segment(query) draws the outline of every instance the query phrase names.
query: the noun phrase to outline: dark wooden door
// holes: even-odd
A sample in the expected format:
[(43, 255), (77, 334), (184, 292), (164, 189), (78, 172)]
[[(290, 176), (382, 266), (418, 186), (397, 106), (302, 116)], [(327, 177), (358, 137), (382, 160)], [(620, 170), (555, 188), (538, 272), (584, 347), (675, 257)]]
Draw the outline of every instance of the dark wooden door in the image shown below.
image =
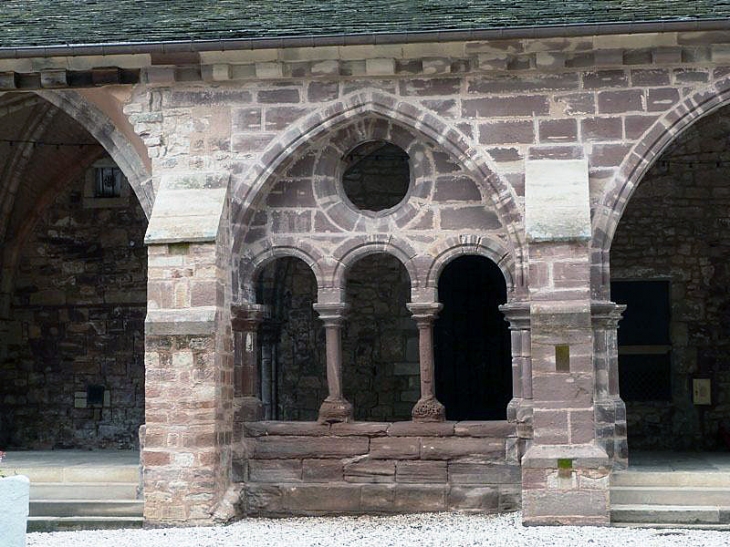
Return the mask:
[(439, 400), (445, 405), (448, 420), (487, 420), (506, 419), (506, 407), (512, 396), (510, 335), (507, 324), (497, 306), (506, 302), (506, 288), (504, 278), (498, 267), (488, 259), (476, 256), (465, 256), (454, 260), (443, 270), (439, 283), (439, 298), (444, 307), (435, 325), (436, 393)]

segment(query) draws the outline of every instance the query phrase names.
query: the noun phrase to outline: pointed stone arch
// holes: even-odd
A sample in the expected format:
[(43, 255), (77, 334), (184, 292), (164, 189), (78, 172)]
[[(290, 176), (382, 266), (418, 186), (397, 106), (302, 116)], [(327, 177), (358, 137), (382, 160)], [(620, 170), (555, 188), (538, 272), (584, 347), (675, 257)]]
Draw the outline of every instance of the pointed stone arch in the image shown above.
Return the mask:
[(593, 267), (597, 270), (594, 275), (594, 280), (600, 280), (600, 286), (607, 286), (609, 273), (609, 253), (617, 227), (632, 196), (647, 172), (668, 148), (682, 133), (699, 120), (730, 103), (730, 78), (725, 78), (687, 97), (662, 116), (648, 129), (628, 153), (611, 183), (604, 192), (600, 201), (593, 214)]
[(108, 153), (123, 172), (136, 195), (148, 219), (151, 215), (155, 197), (155, 191), (152, 184), (150, 170), (149, 158), (143, 157), (139, 151), (144, 148), (144, 144), (140, 142), (134, 144), (130, 139), (140, 139), (135, 135), (121, 130), (107, 113), (91, 101), (77, 92), (44, 90), (35, 92), (41, 97), (70, 116), (89, 132)]
[(368, 116), (379, 116), (393, 121), (438, 146), (453, 157), (463, 169), (488, 191), (489, 199), (509, 237), (511, 251), (518, 263), (522, 263), (522, 214), (517, 202), (517, 196), (512, 186), (497, 174), (490, 159), (472, 146), (465, 135), (435, 114), (397, 97), (380, 91), (356, 92), (311, 114), (287, 130), (264, 151), (258, 161), (243, 179), (249, 183), (242, 182), (233, 188), (233, 226), (238, 228), (234, 236), (233, 254), (240, 252), (243, 242), (246, 216), (256, 205), (282, 166), (299, 151), (310, 145), (310, 143), (344, 125)]

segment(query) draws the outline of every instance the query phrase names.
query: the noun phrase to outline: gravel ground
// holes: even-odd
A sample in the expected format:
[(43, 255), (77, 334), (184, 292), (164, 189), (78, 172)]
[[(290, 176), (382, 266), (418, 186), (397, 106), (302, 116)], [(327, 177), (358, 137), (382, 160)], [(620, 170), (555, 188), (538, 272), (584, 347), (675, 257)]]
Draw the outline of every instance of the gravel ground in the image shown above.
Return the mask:
[(36, 533), (27, 534), (28, 547), (245, 547), (345, 547), (370, 547), (487, 546), (566, 547), (571, 546), (642, 547), (665, 546), (717, 547), (730, 545), (730, 532), (677, 529), (668, 530), (588, 527), (522, 527), (519, 513), (494, 516), (448, 514), (426, 514), (385, 517), (347, 517), (268, 519), (247, 519), (228, 526), (209, 528), (169, 528), (165, 529)]

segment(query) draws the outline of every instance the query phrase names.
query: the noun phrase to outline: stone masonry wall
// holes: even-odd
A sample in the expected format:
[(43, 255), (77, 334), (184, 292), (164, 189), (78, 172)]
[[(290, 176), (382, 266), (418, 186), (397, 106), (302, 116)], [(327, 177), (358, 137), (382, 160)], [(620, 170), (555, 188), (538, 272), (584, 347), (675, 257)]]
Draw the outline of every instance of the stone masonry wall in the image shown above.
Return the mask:
[(353, 405), (356, 420), (386, 422), (411, 419), (411, 411), (419, 396), (418, 334), (416, 325), (405, 305), (410, 299), (410, 285), (406, 271), (396, 258), (383, 254), (369, 256), (357, 261), (348, 275), (346, 297), (350, 307), (343, 332), (343, 388), (345, 396)]
[[(670, 281), (671, 401), (653, 402), (627, 402), (628, 433), (631, 447), (649, 449), (725, 449), (726, 445), (718, 433), (719, 428), (730, 431), (730, 272), (727, 265), (730, 254), (730, 238), (726, 236), (730, 206), (730, 154), (727, 149), (727, 141), (730, 136), (730, 112), (725, 108), (702, 120), (682, 135), (667, 153), (662, 156), (642, 181), (619, 225), (611, 252), (612, 279), (637, 280), (665, 279)], [(710, 378), (712, 382), (712, 405), (698, 406), (692, 403), (692, 378)]]
[[(146, 310), (146, 250), (142, 243), (147, 220), (134, 194), (125, 189), (121, 197), (96, 201), (84, 195), (85, 177), (81, 176), (59, 192), (53, 204), (44, 211), (22, 249), (18, 264), (12, 303), (12, 318), (7, 357), (0, 365), (0, 413), (3, 417), (0, 446), (31, 449), (72, 448), (132, 448), (137, 446), (137, 429), (143, 423), (144, 401), (144, 322)], [(105, 386), (104, 400), (99, 404), (87, 405), (87, 389), (89, 385)]]
[(243, 513), (253, 516), (266, 516), (454, 511), (488, 513), (518, 510), (520, 502), (520, 472), (513, 427), (505, 422), (447, 422), (435, 424), (364, 422), (323, 425), (312, 423), (252, 422), (245, 425), (245, 449), (250, 455), (247, 478), (242, 497)]

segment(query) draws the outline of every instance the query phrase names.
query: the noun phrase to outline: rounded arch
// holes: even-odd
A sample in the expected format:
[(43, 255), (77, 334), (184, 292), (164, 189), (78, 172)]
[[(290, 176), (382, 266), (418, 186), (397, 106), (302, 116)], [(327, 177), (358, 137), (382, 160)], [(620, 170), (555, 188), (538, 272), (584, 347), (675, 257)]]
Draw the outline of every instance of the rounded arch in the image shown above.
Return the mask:
[(514, 293), (516, 288), (515, 279), (515, 262), (511, 253), (501, 244), (497, 241), (476, 235), (464, 235), (443, 240), (430, 254), (434, 257), (431, 261), (425, 275), (424, 286), (428, 288), (437, 289), (440, 276), (446, 266), (455, 259), (462, 256), (471, 255), (482, 256), (492, 261), (500, 270), (504, 277), (508, 295)]
[(241, 259), (238, 271), (239, 275), (238, 286), (243, 289), (240, 295), (240, 301), (255, 302), (255, 295), (252, 287), (259, 274), (269, 263), (278, 258), (291, 257), (300, 259), (309, 267), (315, 278), (318, 287), (321, 288), (325, 282), (326, 275), (323, 266), (325, 260), (319, 249), (305, 242), (293, 241), (274, 238), (261, 241), (253, 245)]
[(42, 90), (35, 93), (70, 116), (88, 131), (108, 153), (123, 172), (136, 195), (148, 219), (151, 215), (155, 194), (147, 161), (139, 154), (138, 149), (124, 132), (120, 130), (110, 116), (95, 104), (77, 92)]
[(631, 198), (642, 179), (655, 162), (677, 138), (681, 134), (696, 122), (720, 108), (730, 104), (730, 78), (725, 78), (686, 98), (662, 116), (647, 130), (625, 158), (612, 182), (603, 195), (599, 205), (594, 212), (593, 223), (593, 247), (600, 256), (599, 261), (604, 268), (608, 263), (608, 254), (618, 225)]
[[(489, 198), (508, 235), (517, 260), (521, 260), (522, 238), (521, 230), (522, 214), (517, 202), (517, 196), (512, 186), (500, 177), (492, 166), (489, 158), (470, 145), (469, 140), (464, 134), (431, 112), (380, 91), (365, 91), (356, 93), (328, 105), (304, 118), (300, 123), (290, 128), (278, 139), (269, 145), (247, 176), (239, 180), (252, 181), (248, 184), (241, 183), (232, 190), (235, 202), (232, 218), (233, 225), (244, 225), (246, 212), (252, 208), (282, 165), (298, 151), (323, 135), (347, 123), (352, 123), (361, 118), (374, 115), (390, 119), (439, 146), (453, 157), (467, 173), (490, 190)], [(241, 252), (244, 234), (238, 233), (234, 235), (233, 252)]]
[(353, 238), (334, 250), (333, 255), (336, 262), (331, 281), (332, 287), (341, 288), (345, 286), (346, 274), (357, 261), (366, 256), (376, 254), (386, 254), (394, 257), (402, 263), (407, 272), (412, 289), (418, 286), (418, 272), (414, 259), (416, 252), (409, 244), (392, 236), (385, 235), (367, 238), (363, 237)]

